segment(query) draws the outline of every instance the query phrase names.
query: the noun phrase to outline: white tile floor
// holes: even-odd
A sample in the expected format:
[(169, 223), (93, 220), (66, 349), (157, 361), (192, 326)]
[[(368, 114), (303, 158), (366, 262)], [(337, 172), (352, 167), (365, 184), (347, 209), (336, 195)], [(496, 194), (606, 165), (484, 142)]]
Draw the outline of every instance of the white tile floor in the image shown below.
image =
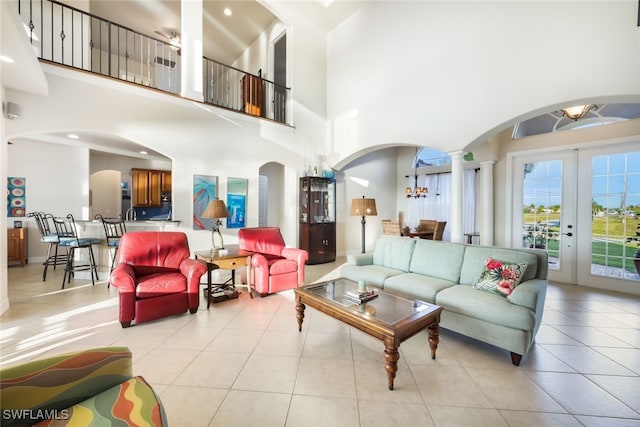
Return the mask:
[[(251, 300), (244, 291), (238, 299), (215, 304), (208, 311), (204, 302), (196, 314), (186, 314), (122, 329), (117, 321), (118, 311), (117, 289), (107, 289), (104, 281), (92, 287), (89, 281), (78, 279), (61, 292), (61, 270), (50, 271), (46, 282), (41, 281), (42, 265), (32, 265), (9, 268), (9, 292), (11, 307), (0, 319), (0, 365), (4, 366), (45, 356), (94, 346), (127, 345), (134, 354), (134, 373), (145, 377), (159, 393), (172, 426), (384, 426), (407, 425), (432, 426), (640, 426), (640, 297), (562, 285), (550, 284), (543, 321), (534, 346), (518, 368), (513, 366), (506, 351), (442, 330), (436, 361), (430, 360), (426, 332), (403, 343), (394, 392), (387, 390), (381, 343), (312, 309), (307, 308), (302, 332), (298, 332), (292, 291)], [(334, 274), (341, 262), (307, 267), (308, 282)]]

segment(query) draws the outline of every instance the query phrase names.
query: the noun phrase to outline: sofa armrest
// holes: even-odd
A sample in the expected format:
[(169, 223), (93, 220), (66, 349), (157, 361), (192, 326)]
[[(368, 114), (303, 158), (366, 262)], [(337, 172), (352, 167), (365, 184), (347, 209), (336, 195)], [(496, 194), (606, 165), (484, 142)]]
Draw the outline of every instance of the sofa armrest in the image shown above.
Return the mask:
[(187, 293), (193, 293), (198, 294), (199, 290), (201, 277), (207, 272), (207, 268), (203, 262), (198, 261), (194, 259), (184, 259), (179, 266), (181, 274), (187, 278)]
[[(130, 350), (126, 347), (105, 347), (68, 353), (5, 368), (0, 371), (0, 398), (2, 425), (17, 425), (32, 424), (38, 420), (15, 419), (16, 414), (26, 416), (38, 414), (38, 410), (62, 410), (83, 401), (127, 380), (132, 377), (132, 359)], [(31, 409), (31, 412), (6, 411), (7, 410)]]
[(297, 248), (288, 248), (284, 247), (282, 251), (281, 256), (282, 256), (288, 259), (293, 260), (297, 262), (298, 266), (303, 266), (308, 259), (308, 252), (305, 250)]
[(507, 298), (511, 303), (529, 308), (534, 311), (537, 311), (540, 305), (544, 305), (544, 301), (546, 294), (547, 280), (541, 279), (531, 279), (519, 284)]
[(365, 253), (363, 254), (353, 254), (347, 255), (347, 264), (359, 266), (364, 265), (373, 265), (373, 253)]
[(115, 267), (111, 273), (109, 280), (111, 285), (117, 288), (120, 293), (135, 293), (136, 284), (136, 280), (135, 273), (132, 266), (128, 264), (124, 263), (120, 263)]

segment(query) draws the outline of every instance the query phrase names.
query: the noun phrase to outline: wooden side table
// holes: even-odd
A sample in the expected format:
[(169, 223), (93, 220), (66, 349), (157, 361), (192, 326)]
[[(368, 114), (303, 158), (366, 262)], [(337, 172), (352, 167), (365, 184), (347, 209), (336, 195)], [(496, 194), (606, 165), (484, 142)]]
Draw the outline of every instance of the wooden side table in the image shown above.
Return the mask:
[[(220, 284), (215, 284), (216, 289), (229, 288), (235, 288), (235, 270), (242, 267), (249, 265), (249, 260), (252, 253), (239, 249), (238, 245), (226, 245), (224, 249), (195, 251), (195, 258), (205, 263), (207, 267), (207, 308), (210, 308), (213, 284), (212, 283), (211, 272), (216, 269), (227, 270), (231, 270), (231, 278), (225, 282)], [(251, 297), (253, 297), (250, 284), (240, 286), (246, 286)]]
[(8, 262), (20, 262), (21, 268), (28, 262), (27, 255), (28, 254), (27, 247), (27, 228), (7, 228), (7, 248)]

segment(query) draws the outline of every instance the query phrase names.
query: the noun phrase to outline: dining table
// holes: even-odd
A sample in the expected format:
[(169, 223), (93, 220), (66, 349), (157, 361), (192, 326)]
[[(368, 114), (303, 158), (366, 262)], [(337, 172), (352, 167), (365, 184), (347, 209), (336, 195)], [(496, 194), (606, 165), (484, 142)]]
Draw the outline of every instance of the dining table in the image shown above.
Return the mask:
[(433, 231), (406, 231), (402, 232), (402, 236), (404, 236), (414, 238), (429, 239), (433, 239), (434, 233)]

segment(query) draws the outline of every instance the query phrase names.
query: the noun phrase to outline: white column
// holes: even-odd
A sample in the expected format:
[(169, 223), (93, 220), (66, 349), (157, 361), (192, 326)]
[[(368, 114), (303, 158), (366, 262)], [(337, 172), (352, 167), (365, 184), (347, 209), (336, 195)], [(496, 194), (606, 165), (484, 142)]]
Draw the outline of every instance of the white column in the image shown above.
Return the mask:
[(187, 98), (202, 101), (204, 100), (203, 93), (203, 0), (181, 0), (181, 96)]
[(464, 151), (455, 151), (447, 153), (451, 156), (452, 164), (452, 176), (451, 213), (450, 217), (451, 223), (451, 242), (463, 243), (463, 177), (464, 173), (463, 160)]
[(489, 246), (493, 246), (494, 226), (494, 198), (493, 175), (493, 166), (495, 162), (494, 160), (480, 162), (480, 240), (480, 244)]

